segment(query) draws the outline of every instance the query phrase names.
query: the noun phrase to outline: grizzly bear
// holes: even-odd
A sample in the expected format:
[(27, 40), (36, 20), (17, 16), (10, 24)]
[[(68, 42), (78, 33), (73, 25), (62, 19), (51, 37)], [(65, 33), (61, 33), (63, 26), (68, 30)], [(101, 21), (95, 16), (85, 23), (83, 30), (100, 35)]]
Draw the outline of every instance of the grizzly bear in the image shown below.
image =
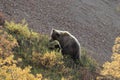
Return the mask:
[(78, 40), (71, 34), (67, 31), (63, 31), (54, 29), (52, 29), (51, 34), (51, 40), (49, 41), (53, 41), (56, 40), (60, 43), (62, 55), (64, 56), (65, 55), (69, 55), (74, 61), (79, 60), (80, 60), (80, 55), (81, 57), (80, 52), (80, 44)]

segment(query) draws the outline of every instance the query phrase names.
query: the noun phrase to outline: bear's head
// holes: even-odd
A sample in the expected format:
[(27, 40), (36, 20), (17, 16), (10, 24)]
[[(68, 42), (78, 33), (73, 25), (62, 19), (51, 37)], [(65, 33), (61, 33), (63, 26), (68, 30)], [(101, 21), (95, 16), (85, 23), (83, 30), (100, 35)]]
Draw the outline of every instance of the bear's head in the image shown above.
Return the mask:
[(57, 29), (52, 29), (51, 33), (51, 37), (50, 41), (58, 40), (60, 36), (60, 31), (56, 30)]
[(54, 29), (52, 29), (51, 33), (50, 37), (51, 35), (51, 40), (49, 41), (54, 41), (55, 40), (60, 41), (67, 36), (69, 36), (71, 34), (67, 31), (63, 31)]

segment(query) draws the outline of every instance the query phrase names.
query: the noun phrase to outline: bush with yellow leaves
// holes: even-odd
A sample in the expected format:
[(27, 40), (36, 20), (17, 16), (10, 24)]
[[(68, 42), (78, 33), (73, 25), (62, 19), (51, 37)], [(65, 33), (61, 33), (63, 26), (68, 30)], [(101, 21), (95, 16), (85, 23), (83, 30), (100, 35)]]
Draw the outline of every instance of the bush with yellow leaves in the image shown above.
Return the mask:
[[(20, 36), (30, 37), (30, 31), (27, 26), (28, 24), (25, 23), (25, 20), (23, 20), (22, 23), (15, 24), (15, 23), (11, 21), (12, 22), (7, 22), (6, 20), (5, 27), (9, 32), (10, 33), (11, 32), (13, 34), (22, 35)], [(21, 29), (21, 27), (22, 27), (22, 28)]]
[(20, 57), (18, 61), (13, 59), (14, 57), (12, 50), (16, 45), (17, 47), (17, 42), (15, 38), (12, 38), (14, 37), (10, 35), (6, 32), (2, 30), (0, 30), (0, 80), (40, 80), (42, 79), (42, 75), (41, 74), (37, 74), (35, 77), (32, 73), (31, 75), (31, 67), (26, 67), (23, 69), (17, 66), (19, 60), (20, 61), (21, 61)]
[(62, 63), (62, 58), (63, 58), (61, 54), (59, 53), (57, 53), (54, 51), (50, 52), (47, 52), (43, 54), (38, 54), (40, 53), (33, 52), (32, 57), (32, 62), (38, 64), (36, 65), (40, 65), (40, 64), (45, 67), (48, 68), (50, 68), (56, 65), (58, 65)]
[(117, 37), (115, 41), (115, 45), (113, 47), (113, 53), (117, 53), (120, 54), (120, 37)]
[(0, 30), (0, 56), (2, 57), (6, 57), (12, 54), (12, 49), (16, 46), (18, 46), (17, 42), (15, 38), (13, 38), (13, 36), (8, 34), (8, 33), (2, 30)]
[(0, 58), (0, 80), (41, 80), (42, 79), (42, 75), (40, 74), (38, 74), (35, 76), (29, 72), (31, 72), (30, 68), (31, 69), (30, 65), (29, 67), (26, 67), (23, 69), (19, 67), (18, 68), (16, 64), (17, 62), (17, 61), (13, 59), (13, 55), (10, 56), (5, 58), (6, 59)]
[(105, 76), (106, 80), (108, 78), (112, 80), (115, 79), (115, 80), (119, 80), (120, 78), (120, 37), (117, 37), (115, 41), (115, 45), (113, 47), (113, 54), (111, 58), (112, 61), (110, 62), (105, 62), (105, 64), (103, 66), (103, 70), (101, 72), (102, 75)]

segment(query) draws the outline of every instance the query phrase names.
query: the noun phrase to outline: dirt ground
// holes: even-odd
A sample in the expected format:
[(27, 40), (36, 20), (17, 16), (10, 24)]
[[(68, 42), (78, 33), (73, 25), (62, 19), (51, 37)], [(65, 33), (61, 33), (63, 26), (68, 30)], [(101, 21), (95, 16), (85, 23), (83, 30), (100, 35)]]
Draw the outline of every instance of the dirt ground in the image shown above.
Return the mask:
[(120, 0), (0, 0), (0, 11), (4, 13), (6, 17), (7, 20), (14, 20), (15, 22), (19, 22), (23, 19), (25, 19), (28, 23), (30, 27), (31, 28), (40, 33), (47, 34), (49, 35), (52, 28), (54, 28), (62, 30), (67, 30), (77, 38), (82, 46), (83, 47), (85, 47), (89, 53), (88, 54), (95, 58), (99, 63), (104, 63), (104, 61), (110, 60), (110, 57), (112, 53), (112, 47), (114, 43), (114, 39), (118, 36), (120, 36)]

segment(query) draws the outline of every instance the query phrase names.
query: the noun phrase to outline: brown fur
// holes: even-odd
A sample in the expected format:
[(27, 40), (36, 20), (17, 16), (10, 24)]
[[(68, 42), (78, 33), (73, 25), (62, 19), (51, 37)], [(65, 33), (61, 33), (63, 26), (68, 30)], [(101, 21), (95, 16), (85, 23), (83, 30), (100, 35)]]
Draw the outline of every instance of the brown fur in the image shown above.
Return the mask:
[(57, 40), (59, 42), (62, 49), (63, 50), (61, 50), (63, 55), (70, 55), (73, 60), (80, 59), (80, 45), (77, 39), (71, 34), (67, 31), (55, 30), (56, 29), (52, 30), (51, 36), (51, 40), (54, 40), (52, 41)]

